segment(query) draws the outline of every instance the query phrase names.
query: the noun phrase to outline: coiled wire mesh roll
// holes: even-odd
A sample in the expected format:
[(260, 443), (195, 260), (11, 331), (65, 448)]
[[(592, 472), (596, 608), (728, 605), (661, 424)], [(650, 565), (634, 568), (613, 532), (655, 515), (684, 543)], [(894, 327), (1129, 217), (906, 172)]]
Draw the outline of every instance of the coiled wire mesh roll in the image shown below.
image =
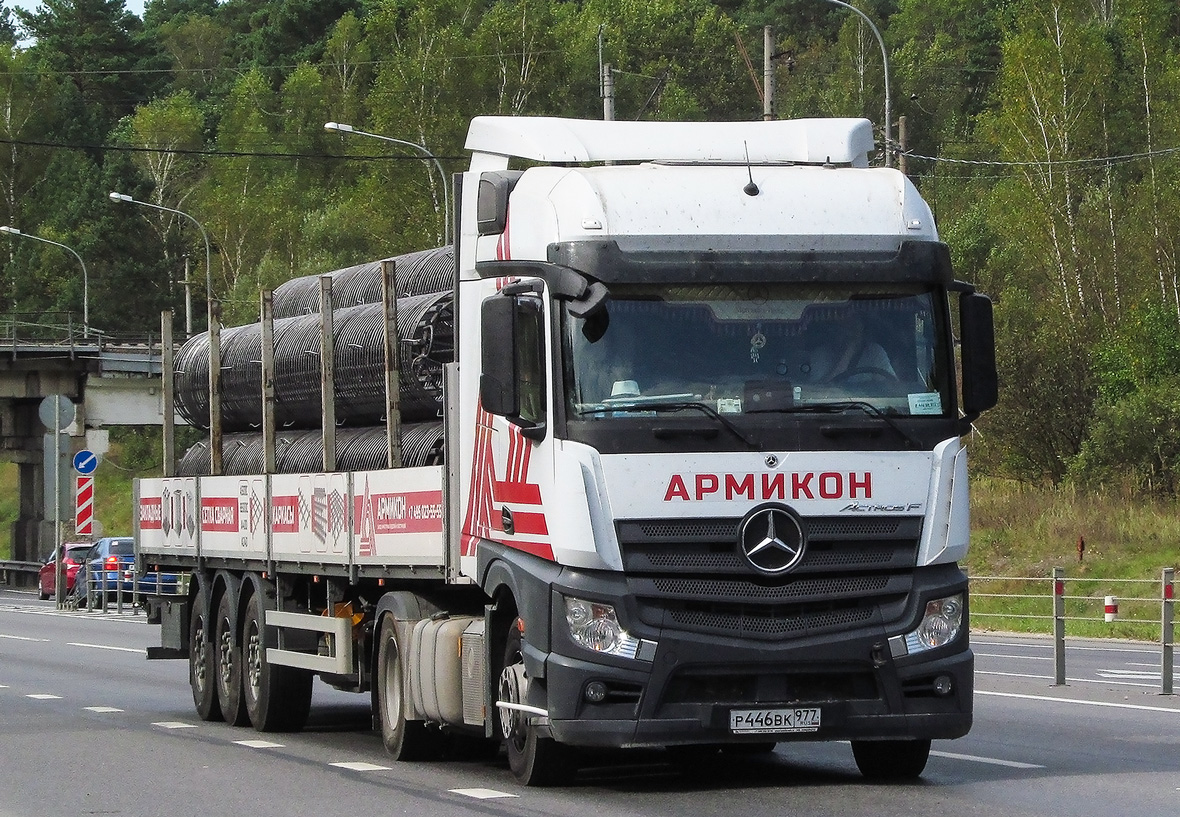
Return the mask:
[[(442, 367), (454, 359), (453, 294), (448, 291), (398, 298), (400, 408), (403, 421), (427, 420), (437, 414), (441, 401)], [(384, 416), (384, 308), (380, 302), (336, 309), (333, 316), (336, 421), (342, 425), (361, 426), (381, 423)], [(275, 416), (278, 427), (317, 428), (321, 422), (320, 381), (320, 315), (308, 314), (274, 321), (275, 371)], [(261, 425), (261, 323), (223, 329), (221, 336), (221, 411), (223, 432), (244, 431)], [(205, 332), (188, 340), (175, 355), (175, 394), (178, 413), (194, 426), (209, 427), (209, 337)]]
[[(344, 428), (337, 430), (337, 471), (379, 470), (386, 467), (387, 457), (386, 428), (382, 427)], [(323, 458), (322, 434), (319, 430), (281, 431), (275, 439), (276, 473), (314, 473), (322, 470)], [(411, 467), (442, 464), (444, 460), (443, 426), (441, 422), (403, 425), (400, 429), (404, 466)], [(258, 433), (233, 433), (223, 437), (223, 473), (231, 476), (261, 473), (263, 468), (262, 436)], [(202, 476), (210, 473), (209, 442), (202, 440), (189, 448), (177, 464), (177, 476)]]
[[(398, 298), (453, 289), (455, 272), (453, 246), (447, 246), (396, 256), (395, 291)], [(332, 278), (333, 301), (336, 308), (380, 302), (382, 298), (382, 284), (381, 261), (374, 261), (326, 273)], [(290, 279), (273, 290), (273, 312), (276, 319), (319, 312), (320, 300), (320, 274)]]

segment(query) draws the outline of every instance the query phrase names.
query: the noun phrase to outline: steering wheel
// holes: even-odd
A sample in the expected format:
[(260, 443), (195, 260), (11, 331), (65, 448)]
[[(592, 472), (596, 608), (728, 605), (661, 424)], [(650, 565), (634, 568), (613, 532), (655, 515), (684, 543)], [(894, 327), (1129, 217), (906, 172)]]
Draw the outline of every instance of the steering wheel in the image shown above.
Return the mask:
[(829, 378), (830, 383), (845, 383), (856, 376), (864, 376), (873, 380), (894, 383), (900, 382), (900, 378), (892, 371), (877, 366), (859, 366), (846, 369)]

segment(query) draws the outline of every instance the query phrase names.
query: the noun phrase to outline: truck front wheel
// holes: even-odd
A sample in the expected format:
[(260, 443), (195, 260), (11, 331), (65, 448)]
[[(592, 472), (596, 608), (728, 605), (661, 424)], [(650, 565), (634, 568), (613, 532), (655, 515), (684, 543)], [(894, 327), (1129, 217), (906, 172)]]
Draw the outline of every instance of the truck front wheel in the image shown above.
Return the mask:
[(375, 686), (377, 712), (383, 744), (388, 754), (395, 759), (403, 761), (427, 760), (437, 756), (441, 751), (442, 733), (424, 722), (406, 719), (405, 685), (395, 620), (392, 615), (386, 615), (381, 620), (377, 650), (377, 678)]
[(506, 744), (509, 765), (517, 780), (527, 786), (552, 786), (565, 784), (573, 777), (574, 767), (570, 749), (550, 738), (540, 736), (535, 726), (531, 725), (529, 713), (513, 707), (524, 705), (527, 699), (528, 679), (525, 670), (519, 619), (514, 619), (511, 624), (506, 643), (505, 657), (498, 685), (498, 701), (512, 706), (498, 707), (500, 724)]
[(853, 740), (851, 744), (856, 764), (863, 775), (868, 779), (884, 781), (892, 780), (897, 781), (917, 779), (921, 774), (927, 763), (932, 741), (926, 740), (895, 740), (871, 741)]
[(206, 721), (215, 721), (222, 720), (222, 714), (219, 706), (214, 684), (214, 673), (213, 650), (211, 645), (208, 615), (207, 590), (202, 584), (194, 598), (189, 630), (189, 666), (190, 684), (196, 711), (200, 719)]

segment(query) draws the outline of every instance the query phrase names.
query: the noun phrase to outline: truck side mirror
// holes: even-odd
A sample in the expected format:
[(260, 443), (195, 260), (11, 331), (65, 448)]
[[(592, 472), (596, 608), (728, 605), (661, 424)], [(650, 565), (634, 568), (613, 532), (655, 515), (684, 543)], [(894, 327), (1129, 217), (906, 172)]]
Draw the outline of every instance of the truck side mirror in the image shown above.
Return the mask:
[(963, 409), (965, 414), (973, 418), (996, 404), (998, 397), (998, 379), (996, 367), (993, 312), (992, 301), (985, 295), (974, 292), (960, 296), (960, 313)]
[(546, 426), (545, 325), (540, 299), (533, 295), (516, 296), (503, 293), (486, 299), (481, 306), (482, 341), (480, 391), (483, 408), (492, 414), (503, 416), (522, 429), (521, 434), (530, 440), (544, 439)]
[(512, 416), (518, 413), (519, 395), (517, 387), (516, 356), (513, 352), (515, 344), (515, 302), (513, 298), (499, 295), (486, 299), (481, 306), (481, 320), (482, 334), (480, 396), (483, 408), (494, 415)]

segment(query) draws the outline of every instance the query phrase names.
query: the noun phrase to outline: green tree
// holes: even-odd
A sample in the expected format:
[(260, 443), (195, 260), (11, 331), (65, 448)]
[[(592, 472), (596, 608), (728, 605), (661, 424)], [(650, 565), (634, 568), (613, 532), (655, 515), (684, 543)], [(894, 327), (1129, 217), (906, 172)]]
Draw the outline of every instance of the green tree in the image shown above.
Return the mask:
[(94, 143), (100, 143), (114, 122), (133, 111), (136, 104), (148, 100), (165, 79), (154, 70), (164, 66), (154, 42), (141, 36), (142, 21), (126, 10), (124, 0), (42, 0), (36, 11), (15, 10), (23, 32), (35, 41), (30, 50), (39, 66), (68, 77), (86, 101), (94, 127)]

